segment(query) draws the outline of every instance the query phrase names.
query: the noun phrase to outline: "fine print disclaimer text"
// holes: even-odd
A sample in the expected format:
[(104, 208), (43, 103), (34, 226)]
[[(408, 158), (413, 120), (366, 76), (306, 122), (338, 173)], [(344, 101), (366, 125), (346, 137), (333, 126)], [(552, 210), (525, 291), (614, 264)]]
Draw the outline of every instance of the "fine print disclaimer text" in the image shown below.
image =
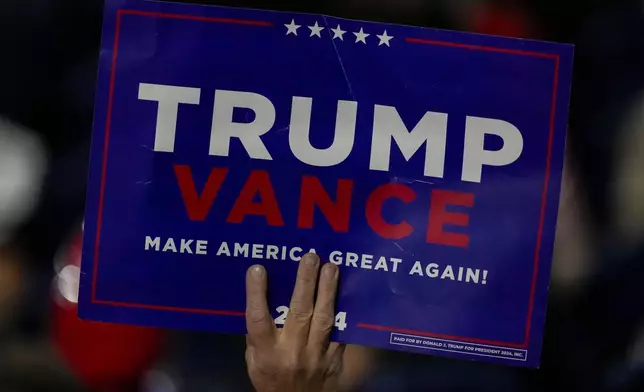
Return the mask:
[(396, 333), (391, 333), (389, 344), (394, 345), (412, 347), (429, 350), (467, 354), (469, 355), (507, 359), (519, 361), (527, 361), (527, 350), (478, 344), (427, 337)]

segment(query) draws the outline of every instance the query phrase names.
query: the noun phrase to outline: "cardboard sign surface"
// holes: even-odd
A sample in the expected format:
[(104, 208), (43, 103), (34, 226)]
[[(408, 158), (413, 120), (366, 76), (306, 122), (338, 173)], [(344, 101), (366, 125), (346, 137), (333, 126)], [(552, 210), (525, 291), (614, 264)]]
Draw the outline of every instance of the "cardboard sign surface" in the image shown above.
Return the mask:
[(269, 270), (270, 300), (276, 323), (284, 323), (299, 257), (310, 250), (340, 266), (341, 280), (334, 341), (535, 367), (539, 362), (562, 171), (573, 52), (572, 46), (343, 19), (328, 16), (124, 0), (106, 1), (85, 227), (79, 313), (82, 318), (132, 324), (244, 334), (244, 279), (247, 268), (259, 262)]

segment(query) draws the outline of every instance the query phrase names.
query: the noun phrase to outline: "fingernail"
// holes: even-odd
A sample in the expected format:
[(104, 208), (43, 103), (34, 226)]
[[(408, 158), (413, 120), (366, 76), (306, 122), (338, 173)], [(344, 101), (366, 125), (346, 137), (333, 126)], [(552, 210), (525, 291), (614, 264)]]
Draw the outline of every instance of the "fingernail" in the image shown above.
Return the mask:
[(251, 274), (256, 278), (262, 278), (264, 275), (265, 270), (264, 269), (261, 265), (255, 265), (251, 267)]
[(319, 261), (319, 257), (315, 254), (308, 254), (304, 256), (304, 261), (308, 267), (315, 267)]
[(338, 267), (334, 264), (333, 263), (329, 263), (325, 265), (323, 273), (327, 278), (334, 279), (337, 277), (339, 271)]

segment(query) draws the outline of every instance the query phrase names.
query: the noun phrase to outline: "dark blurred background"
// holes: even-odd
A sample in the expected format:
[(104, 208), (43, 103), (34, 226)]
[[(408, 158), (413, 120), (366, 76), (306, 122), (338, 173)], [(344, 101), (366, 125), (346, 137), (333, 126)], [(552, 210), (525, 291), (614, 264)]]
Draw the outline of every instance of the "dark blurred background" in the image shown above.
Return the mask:
[[(555, 389), (589, 391), (644, 391), (644, 106), (644, 0), (349, 0), (296, 2), (292, 1), (201, 1), (214, 4), (323, 13), (337, 16), (573, 43), (576, 48), (566, 173), (562, 196), (542, 366), (537, 371), (350, 347), (346, 356), (345, 391), (539, 391)], [(157, 392), (250, 390), (244, 367), (242, 337), (165, 331), (81, 322), (75, 316), (86, 175), (92, 120), (93, 98), (100, 39), (102, 0), (4, 0), (0, 1), (0, 321), (0, 392), (50, 391), (142, 391)]]

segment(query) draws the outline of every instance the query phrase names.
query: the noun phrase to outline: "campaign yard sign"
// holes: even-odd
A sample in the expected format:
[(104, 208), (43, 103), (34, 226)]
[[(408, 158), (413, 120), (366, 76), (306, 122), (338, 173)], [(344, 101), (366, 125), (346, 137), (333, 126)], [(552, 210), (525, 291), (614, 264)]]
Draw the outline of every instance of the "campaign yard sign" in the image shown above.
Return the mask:
[(244, 334), (244, 274), (252, 264), (263, 263), (269, 274), (269, 301), (277, 324), (284, 324), (299, 258), (309, 251), (340, 267), (341, 279), (333, 341), (533, 367), (539, 363), (562, 171), (573, 52), (572, 46), (337, 18), (328, 16), (142, 1), (107, 0), (105, 15), (87, 201), (79, 311), (83, 319)]

